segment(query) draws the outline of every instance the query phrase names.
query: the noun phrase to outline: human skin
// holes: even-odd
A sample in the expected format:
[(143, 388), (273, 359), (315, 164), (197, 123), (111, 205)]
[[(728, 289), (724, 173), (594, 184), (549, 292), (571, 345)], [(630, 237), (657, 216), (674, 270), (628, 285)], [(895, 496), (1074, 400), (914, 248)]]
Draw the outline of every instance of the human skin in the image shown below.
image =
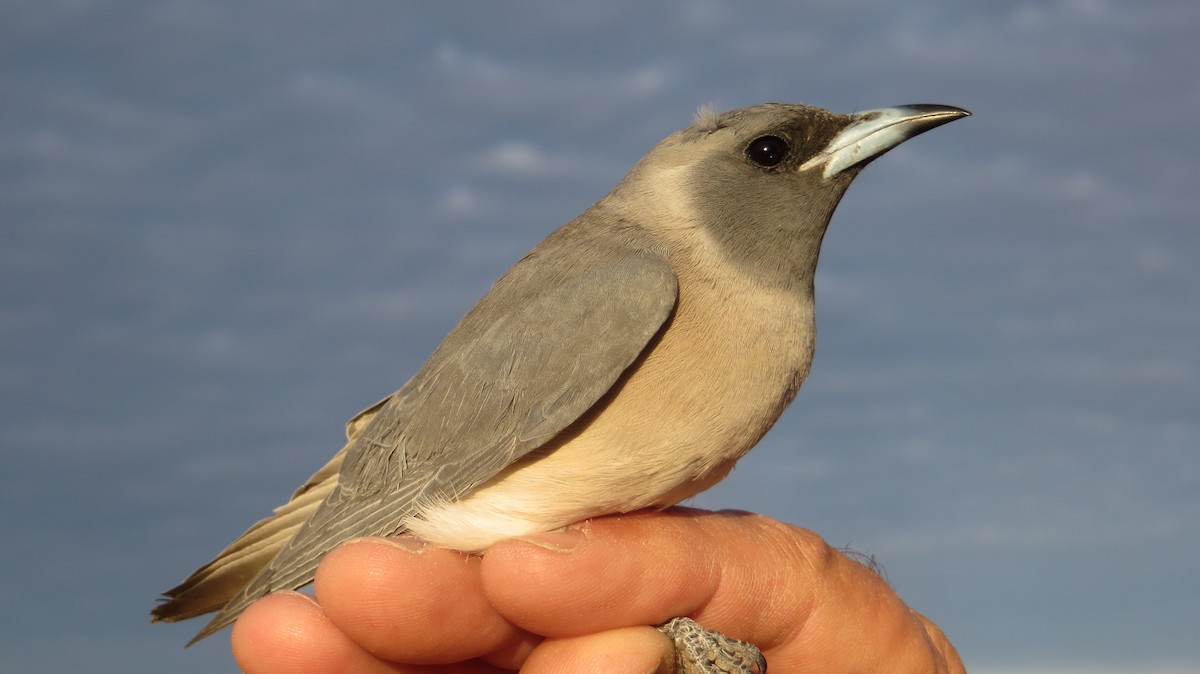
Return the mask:
[(683, 614), (730, 636), (756, 643), (766, 655), (771, 672), (965, 672), (952, 645), (938, 627), (908, 607), (876, 572), (836, 550), (813, 532), (750, 513), (677, 509), (598, 518), (564, 530), (501, 542), (479, 556), (424, 545), (411, 537), (364, 539), (348, 542), (327, 555), (315, 575), (315, 599), (295, 592), (278, 593), (258, 601), (237, 621), (232, 636), (233, 653), (245, 674), (493, 673), (516, 670), (532, 674), (556, 672), (674, 672), (671, 642), (651, 626)]

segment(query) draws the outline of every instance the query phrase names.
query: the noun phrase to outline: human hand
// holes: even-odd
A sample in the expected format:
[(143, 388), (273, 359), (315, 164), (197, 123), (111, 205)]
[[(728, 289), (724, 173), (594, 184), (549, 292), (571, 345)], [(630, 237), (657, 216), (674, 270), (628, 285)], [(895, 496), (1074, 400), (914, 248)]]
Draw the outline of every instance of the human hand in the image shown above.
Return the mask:
[(674, 672), (670, 641), (651, 626), (675, 616), (690, 616), (709, 628), (760, 646), (772, 672), (964, 672), (953, 646), (933, 623), (907, 607), (887, 584), (871, 570), (843, 555), (811, 532), (754, 514), (675, 509), (599, 518), (565, 530), (499, 543), (480, 557), (426, 546), (411, 537), (351, 541), (326, 556), (315, 577), (316, 602), (298, 593), (281, 593), (262, 599), (245, 612), (232, 633), (234, 656), (246, 674), (343, 673), (493, 674), (519, 669), (524, 672)]

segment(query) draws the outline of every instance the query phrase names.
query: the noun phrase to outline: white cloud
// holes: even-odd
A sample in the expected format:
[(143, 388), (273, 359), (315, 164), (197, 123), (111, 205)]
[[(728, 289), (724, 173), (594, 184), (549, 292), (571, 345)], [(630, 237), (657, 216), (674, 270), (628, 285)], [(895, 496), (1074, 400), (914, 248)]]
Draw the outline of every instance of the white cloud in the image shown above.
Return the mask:
[(388, 100), (381, 89), (345, 75), (333, 72), (313, 70), (303, 70), (293, 73), (290, 77), (287, 84), (290, 93), (301, 101), (335, 107), (351, 108), (369, 111), (391, 107), (392, 101)]
[(717, 0), (690, 0), (679, 4), (679, 21), (685, 29), (704, 31), (718, 30), (731, 23), (730, 11), (735, 11), (732, 6)]
[(551, 154), (530, 142), (518, 140), (506, 140), (498, 143), (485, 152), (479, 160), (479, 165), (484, 171), (502, 176), (529, 178), (560, 178), (588, 176), (596, 172), (589, 169), (587, 158), (576, 155)]
[(495, 146), (482, 157), (482, 164), (484, 168), (497, 172), (524, 175), (545, 175), (552, 172), (553, 167), (551, 159), (531, 144), (517, 141), (507, 141)]
[(643, 94), (656, 93), (668, 86), (673, 73), (673, 69), (663, 64), (651, 64), (628, 73), (625, 77), (630, 90)]
[(517, 73), (507, 64), (480, 51), (468, 50), (453, 42), (443, 42), (434, 49), (434, 58), (439, 67), (450, 72), (459, 77), (464, 77), (493, 85), (501, 85), (512, 84)]
[(442, 194), (439, 201), (439, 208), (444, 214), (454, 217), (467, 217), (475, 215), (481, 212), (481, 199), (475, 190), (462, 184), (449, 187)]

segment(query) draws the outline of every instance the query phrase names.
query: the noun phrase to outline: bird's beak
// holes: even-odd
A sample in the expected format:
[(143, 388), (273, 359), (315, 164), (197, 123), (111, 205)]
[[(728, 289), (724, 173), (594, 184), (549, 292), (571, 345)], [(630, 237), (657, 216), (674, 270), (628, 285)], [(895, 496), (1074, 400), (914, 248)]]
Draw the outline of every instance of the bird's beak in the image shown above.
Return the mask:
[(824, 163), (824, 176), (828, 179), (850, 168), (864, 164), (911, 138), (936, 127), (971, 114), (967, 110), (951, 106), (931, 104), (914, 104), (866, 111), (850, 115), (854, 122), (838, 133), (824, 150), (801, 166), (801, 171)]

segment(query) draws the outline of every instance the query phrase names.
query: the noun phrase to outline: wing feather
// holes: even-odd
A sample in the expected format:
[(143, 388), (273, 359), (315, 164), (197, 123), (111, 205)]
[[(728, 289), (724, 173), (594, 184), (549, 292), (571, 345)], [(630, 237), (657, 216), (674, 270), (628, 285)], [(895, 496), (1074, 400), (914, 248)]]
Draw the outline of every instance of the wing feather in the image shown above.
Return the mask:
[(347, 448), (336, 485), (283, 548), (198, 634), (194, 642), (229, 624), (253, 601), (275, 590), (300, 587), (311, 580), (322, 555), (350, 538), (401, 533), (403, 521), (422, 505), (461, 496), (567, 428), (602, 398), (645, 350), (673, 312), (678, 292), (676, 277), (665, 259), (649, 249), (611, 244), (612, 237), (581, 236), (564, 228), (544, 241), (495, 284), (451, 332), (419, 372), (404, 387), (380, 405), (369, 422)]

